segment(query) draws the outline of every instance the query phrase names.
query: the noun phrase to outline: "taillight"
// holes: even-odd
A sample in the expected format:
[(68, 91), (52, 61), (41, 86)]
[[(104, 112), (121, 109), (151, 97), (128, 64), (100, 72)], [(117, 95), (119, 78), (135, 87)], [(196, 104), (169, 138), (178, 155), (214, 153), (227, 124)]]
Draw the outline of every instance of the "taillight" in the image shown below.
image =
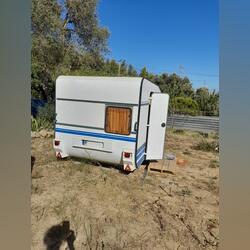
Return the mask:
[(60, 144), (60, 140), (54, 140), (54, 144), (55, 146), (59, 146)]
[(133, 153), (125, 152), (124, 153), (124, 157), (126, 158), (130, 158), (132, 154)]

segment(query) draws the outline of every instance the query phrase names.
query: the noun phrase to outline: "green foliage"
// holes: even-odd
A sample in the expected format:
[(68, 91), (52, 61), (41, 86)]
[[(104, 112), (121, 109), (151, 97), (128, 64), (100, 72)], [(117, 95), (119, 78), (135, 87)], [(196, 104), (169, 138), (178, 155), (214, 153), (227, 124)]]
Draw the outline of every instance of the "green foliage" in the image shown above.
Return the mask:
[(139, 75), (141, 77), (148, 78), (149, 74), (146, 68), (147, 67), (143, 67)]
[(128, 67), (128, 76), (135, 77), (138, 75), (136, 69), (134, 69), (134, 67), (130, 64)]
[(196, 115), (198, 110), (198, 105), (196, 101), (189, 97), (174, 97), (171, 101), (171, 108), (175, 113), (184, 114), (192, 115)]
[(85, 75), (108, 76), (129, 76), (134, 77), (139, 75), (150, 80), (160, 87), (161, 91), (170, 95), (170, 110), (175, 110), (180, 114), (195, 115), (199, 114), (208, 115), (219, 115), (219, 94), (214, 91), (211, 93), (205, 88), (194, 90), (190, 81), (187, 77), (181, 77), (174, 73), (170, 74), (163, 73), (158, 75), (150, 73), (144, 66), (139, 73), (135, 68), (124, 60), (118, 62), (113, 59), (105, 59), (104, 56), (109, 50), (107, 44), (109, 33), (108, 29), (100, 26), (97, 15), (97, 4), (98, 0), (67, 0), (63, 1), (51, 0), (32, 0), (32, 23), (31, 27), (32, 41), (32, 46), (31, 55), (32, 59), (31, 76), (31, 91), (33, 97), (44, 100), (50, 103), (54, 101), (55, 89), (55, 80), (60, 75)]
[(38, 111), (36, 118), (32, 117), (31, 120), (31, 130), (34, 131), (39, 131), (42, 129), (52, 129), (54, 125), (55, 119), (55, 106), (53, 103), (49, 103), (44, 106), (39, 108)]
[(194, 98), (198, 104), (200, 109), (201, 110), (203, 115), (216, 116), (220, 115), (219, 114), (219, 93), (216, 93), (214, 90), (211, 94), (208, 89), (203, 87), (196, 90)]
[(47, 121), (51, 123), (54, 123), (55, 121), (55, 105), (53, 103), (49, 103), (44, 106), (39, 108), (38, 111), (38, 117), (42, 120)]
[(185, 134), (185, 131), (182, 129), (174, 129), (173, 132), (175, 134), (181, 134), (181, 135)]
[(207, 152), (217, 152), (217, 149), (218, 145), (217, 141), (210, 141), (203, 139), (201, 141), (191, 147), (194, 148), (192, 149), (199, 150)]
[[(96, 11), (97, 4), (97, 0), (86, 0), (82, 1), (76, 0), (66, 0), (65, 7), (67, 11), (66, 19), (67, 27), (70, 39), (77, 42), (79, 46), (83, 48), (83, 50), (94, 54), (94, 55), (98, 55), (103, 52), (107, 52), (107, 40), (109, 36), (108, 30), (99, 26)], [(74, 29), (70, 28), (74, 25)]]
[(99, 26), (96, 11), (97, 0), (88, 0), (82, 1), (76, 0), (64, 1), (60, 3), (55, 0), (32, 0), (32, 49), (31, 53), (32, 59), (32, 69), (31, 80), (32, 96), (43, 100), (50, 101), (54, 100), (55, 81), (58, 75), (65, 74), (71, 74), (78, 70), (78, 74), (85, 72), (101, 71), (104, 67), (104, 61), (101, 55), (107, 51), (107, 39), (109, 35), (107, 29)]
[(152, 80), (153, 82), (159, 86), (162, 91), (163, 92), (168, 93), (170, 96), (170, 100), (174, 98), (175, 97), (190, 97), (192, 98), (194, 94), (194, 89), (193, 91), (192, 85), (187, 77), (182, 78), (176, 74), (174, 73), (169, 75), (165, 73), (161, 74), (163, 75), (155, 75)]
[(41, 118), (40, 117), (34, 118), (32, 116), (31, 121), (31, 130), (34, 131), (39, 131), (43, 129), (51, 129), (53, 128), (53, 124), (49, 121)]

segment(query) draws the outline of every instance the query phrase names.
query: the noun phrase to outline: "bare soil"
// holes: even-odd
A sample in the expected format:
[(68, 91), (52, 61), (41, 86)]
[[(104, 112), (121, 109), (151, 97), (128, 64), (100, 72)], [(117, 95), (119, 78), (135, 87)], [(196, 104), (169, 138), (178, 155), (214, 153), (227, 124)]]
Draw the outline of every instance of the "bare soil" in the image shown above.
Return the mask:
[[(218, 153), (194, 150), (192, 146), (203, 139), (201, 134), (188, 132), (181, 134), (167, 131), (166, 152), (174, 153), (177, 157), (188, 161), (186, 166), (174, 165), (173, 174), (166, 172), (162, 173), (155, 171), (146, 171), (144, 166), (130, 174), (126, 174), (114, 167), (93, 163), (78, 159), (56, 160), (52, 145), (52, 138), (32, 138), (32, 155), (35, 159), (32, 174), (31, 213), (32, 249), (38, 250), (46, 248), (43, 242), (44, 235), (49, 228), (66, 220), (70, 222), (70, 229), (75, 233), (75, 239), (73, 243), (75, 249), (169, 249), (173, 250), (192, 249), (218, 249), (219, 239), (219, 192), (218, 183), (219, 173), (218, 162), (219, 158)], [(153, 163), (160, 166), (161, 162)], [(210, 135), (209, 140), (214, 140)], [(66, 249), (73, 249), (72, 246)]]

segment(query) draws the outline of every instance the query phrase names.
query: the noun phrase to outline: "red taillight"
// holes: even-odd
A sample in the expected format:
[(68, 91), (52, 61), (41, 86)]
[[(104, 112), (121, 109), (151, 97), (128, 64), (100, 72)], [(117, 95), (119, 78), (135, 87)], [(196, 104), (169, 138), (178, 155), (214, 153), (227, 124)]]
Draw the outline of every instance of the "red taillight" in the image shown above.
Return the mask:
[(130, 158), (132, 154), (133, 153), (125, 152), (124, 153), (124, 157), (126, 158)]
[(55, 146), (59, 146), (60, 144), (60, 140), (54, 140), (54, 142)]

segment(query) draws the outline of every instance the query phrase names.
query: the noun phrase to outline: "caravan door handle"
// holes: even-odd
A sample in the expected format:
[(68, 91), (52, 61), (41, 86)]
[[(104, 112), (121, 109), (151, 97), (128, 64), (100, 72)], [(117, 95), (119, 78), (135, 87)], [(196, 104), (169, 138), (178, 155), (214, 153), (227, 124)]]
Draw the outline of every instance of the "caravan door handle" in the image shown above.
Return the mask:
[(162, 127), (164, 128), (166, 125), (166, 123), (162, 123), (161, 126)]

